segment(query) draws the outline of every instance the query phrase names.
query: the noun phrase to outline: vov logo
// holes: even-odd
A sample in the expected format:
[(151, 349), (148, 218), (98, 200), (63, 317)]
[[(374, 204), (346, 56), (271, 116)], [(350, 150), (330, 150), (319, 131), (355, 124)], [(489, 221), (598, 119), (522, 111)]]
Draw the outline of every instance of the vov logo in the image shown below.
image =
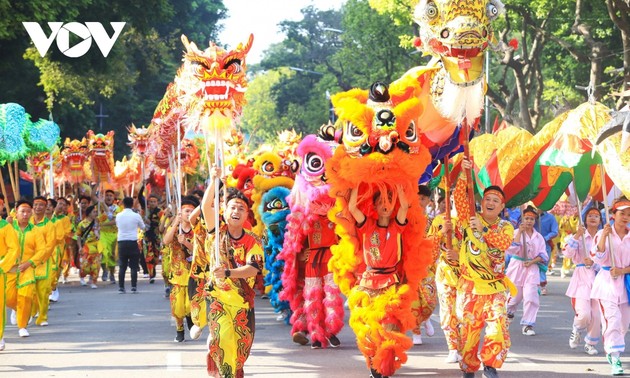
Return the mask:
[[(24, 26), (40, 55), (44, 57), (52, 44), (53, 40), (56, 40), (58, 49), (66, 56), (72, 58), (78, 58), (86, 54), (91, 47), (93, 39), (103, 55), (106, 58), (127, 22), (109, 22), (115, 32), (111, 38), (109, 36), (102, 24), (98, 22), (86, 22), (85, 25), (77, 22), (71, 22), (67, 23), (59, 22), (48, 22), (48, 25), (51, 30), (50, 36), (47, 36), (38, 22), (23, 22)], [(72, 46), (70, 46), (70, 32), (83, 40)]]

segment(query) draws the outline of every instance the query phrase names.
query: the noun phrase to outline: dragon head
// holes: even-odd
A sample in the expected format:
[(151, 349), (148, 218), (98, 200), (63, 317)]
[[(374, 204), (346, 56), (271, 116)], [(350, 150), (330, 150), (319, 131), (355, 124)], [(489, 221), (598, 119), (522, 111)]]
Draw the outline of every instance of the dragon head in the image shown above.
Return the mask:
[(132, 151), (140, 156), (144, 156), (146, 152), (148, 146), (149, 140), (151, 133), (151, 129), (143, 127), (137, 129), (133, 123), (128, 129), (128, 138), (129, 142), (127, 143), (132, 149)]
[(62, 156), (64, 161), (69, 168), (70, 172), (82, 172), (84, 164), (87, 160), (88, 156), (88, 145), (85, 139), (79, 140), (77, 139), (71, 140), (67, 137), (64, 143), (64, 148), (62, 152)]
[(110, 131), (105, 135), (100, 133), (96, 134), (90, 129), (87, 134), (88, 138), (88, 150), (92, 156), (105, 156), (111, 154), (113, 150), (113, 141), (114, 131)]
[(178, 90), (179, 100), (183, 108), (187, 110), (187, 117), (191, 123), (218, 113), (228, 118), (240, 115), (245, 101), (245, 93), (247, 85), (245, 58), (253, 43), (253, 35), (250, 36), (246, 44), (240, 44), (233, 50), (228, 51), (212, 42), (209, 43), (209, 47), (202, 51), (198, 48), (194, 42), (190, 42), (183, 34), (181, 38), (186, 49), (182, 65), (175, 80), (175, 84)]
[(426, 53), (440, 58), (452, 82), (463, 84), (479, 81), (483, 73), (483, 54), (486, 48), (494, 42), (494, 35), (491, 22), (504, 12), (504, 4), (499, 0), (420, 0), (414, 10), (413, 18), (420, 28), (419, 32), (421, 44), (420, 48)]

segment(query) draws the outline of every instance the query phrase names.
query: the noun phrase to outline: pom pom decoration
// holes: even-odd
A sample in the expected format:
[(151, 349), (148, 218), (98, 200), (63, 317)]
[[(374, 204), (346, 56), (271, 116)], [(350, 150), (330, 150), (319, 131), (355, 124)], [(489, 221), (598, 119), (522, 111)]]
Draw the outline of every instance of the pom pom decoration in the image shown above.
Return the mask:
[(20, 105), (15, 103), (7, 103), (5, 104), (0, 104), (0, 160), (10, 161), (9, 162), (17, 160), (25, 156), (28, 151), (23, 135), (30, 122), (30, 116), (26, 113), (24, 108)]

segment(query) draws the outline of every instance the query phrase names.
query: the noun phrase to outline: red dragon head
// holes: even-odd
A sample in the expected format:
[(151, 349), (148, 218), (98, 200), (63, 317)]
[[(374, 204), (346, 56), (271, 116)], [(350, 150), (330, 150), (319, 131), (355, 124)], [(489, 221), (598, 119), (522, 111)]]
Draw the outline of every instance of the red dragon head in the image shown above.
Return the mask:
[(66, 138), (61, 155), (63, 160), (64, 170), (69, 173), (75, 182), (82, 181), (85, 175), (84, 170), (84, 166), (88, 158), (88, 145), (85, 138), (70, 140), (70, 138)]
[(114, 131), (109, 131), (106, 135), (100, 134), (96, 134), (90, 129), (87, 134), (88, 138), (88, 149), (92, 162), (92, 172), (95, 178), (99, 176), (108, 177), (113, 176), (114, 162), (113, 158), (114, 136)]

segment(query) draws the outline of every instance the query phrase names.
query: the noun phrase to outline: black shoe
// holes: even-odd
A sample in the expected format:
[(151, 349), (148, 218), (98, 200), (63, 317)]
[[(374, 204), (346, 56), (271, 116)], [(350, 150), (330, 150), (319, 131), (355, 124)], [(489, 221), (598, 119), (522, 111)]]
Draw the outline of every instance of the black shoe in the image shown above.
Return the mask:
[(118, 289), (118, 293), (121, 294), (125, 294), (125, 289), (121, 287), (121, 288)]
[(372, 368), (370, 370), (371, 374), (370, 378), (383, 378), (383, 377), (379, 372)]
[(483, 376), (487, 378), (499, 378), (499, 376), (496, 369), (494, 367), (484, 366), (484, 369)]
[(328, 337), (328, 341), (329, 345), (333, 348), (336, 348), (340, 346), (340, 340), (334, 335), (330, 335), (332, 336)]
[(311, 349), (321, 349), (322, 347), (322, 345), (320, 341), (316, 341), (311, 344)]
[(166, 287), (165, 290), (165, 295), (164, 293), (165, 298), (169, 298), (170, 297), (171, 289), (170, 287)]
[(463, 374), (463, 378), (473, 378), (475, 377), (475, 373), (473, 372), (464, 372)]
[(183, 342), (185, 338), (184, 335), (184, 330), (179, 331), (178, 329), (177, 334), (174, 340), (176, 342)]
[(134, 294), (138, 293), (137, 292), (137, 288), (136, 287), (132, 287), (131, 289), (131, 293)]
[(192, 319), (191, 315), (187, 315), (186, 318), (187, 325), (189, 330), (194, 326), (194, 323)]
[(154, 278), (150, 278), (149, 283), (152, 284), (156, 281), (155, 280)]

